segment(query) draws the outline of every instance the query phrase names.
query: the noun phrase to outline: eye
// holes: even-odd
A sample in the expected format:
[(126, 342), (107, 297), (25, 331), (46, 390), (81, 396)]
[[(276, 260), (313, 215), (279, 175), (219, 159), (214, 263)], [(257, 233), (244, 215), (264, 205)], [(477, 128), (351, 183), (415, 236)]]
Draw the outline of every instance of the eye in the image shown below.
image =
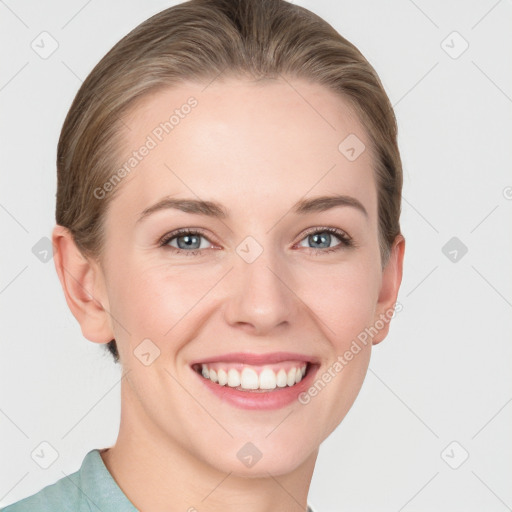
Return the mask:
[[(305, 247), (313, 251), (314, 254), (324, 254), (340, 250), (347, 247), (354, 247), (355, 245), (351, 238), (341, 229), (329, 227), (317, 227), (307, 231), (303, 239), (313, 244), (313, 247)], [(201, 254), (203, 250), (208, 248), (208, 244), (205, 245), (201, 243), (201, 239), (210, 240), (198, 229), (183, 228), (164, 235), (158, 243), (160, 247), (165, 247), (170, 249), (177, 254), (183, 254), (189, 256), (196, 256)], [(333, 236), (341, 242), (331, 248)], [(304, 247), (301, 243), (300, 247)]]
[[(320, 228), (314, 228), (306, 232), (306, 236), (303, 240), (312, 243), (314, 247), (306, 247), (314, 250), (314, 253), (324, 254), (340, 250), (346, 247), (352, 247), (355, 245), (350, 237), (343, 231), (337, 228), (325, 227)], [(332, 247), (330, 245), (333, 240), (333, 235), (340, 240), (339, 244)]]
[[(170, 248), (175, 252), (179, 254), (184, 254), (188, 256), (194, 256), (200, 253), (202, 249), (207, 248), (201, 244), (201, 238), (208, 240), (202, 233), (201, 231), (184, 228), (185, 229), (180, 229), (166, 235), (159, 241), (159, 246), (166, 246)], [(176, 245), (171, 245), (170, 242), (176, 242)]]

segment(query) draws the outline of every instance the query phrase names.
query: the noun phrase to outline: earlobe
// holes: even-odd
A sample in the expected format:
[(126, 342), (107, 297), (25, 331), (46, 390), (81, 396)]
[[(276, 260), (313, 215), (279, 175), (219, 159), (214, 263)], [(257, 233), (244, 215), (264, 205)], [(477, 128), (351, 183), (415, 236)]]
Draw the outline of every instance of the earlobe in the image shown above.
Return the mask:
[(91, 341), (98, 343), (106, 343), (115, 338), (109, 321), (108, 304), (104, 283), (104, 276), (96, 262), (90, 260), (83, 255), (78, 248), (70, 231), (63, 226), (57, 225), (53, 229), (52, 238), (55, 267), (69, 308), (79, 323), (84, 337)]
[(390, 250), (390, 255), (387, 263), (382, 273), (382, 282), (377, 305), (375, 323), (378, 332), (375, 335), (372, 340), (373, 345), (380, 343), (388, 335), (391, 318), (397, 298), (402, 279), (404, 254), (405, 250), (405, 238), (401, 235), (397, 235)]

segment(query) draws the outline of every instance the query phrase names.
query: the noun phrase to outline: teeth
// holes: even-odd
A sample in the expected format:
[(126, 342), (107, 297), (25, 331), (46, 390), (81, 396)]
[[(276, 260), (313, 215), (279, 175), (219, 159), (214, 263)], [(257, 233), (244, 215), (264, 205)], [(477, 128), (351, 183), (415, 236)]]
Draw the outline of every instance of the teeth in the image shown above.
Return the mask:
[[(285, 387), (287, 384), (287, 374), (285, 370), (284, 369), (280, 369), (277, 375), (276, 381), (277, 387)], [(305, 369), (304, 372), (305, 374)]]
[[(227, 384), (228, 380), (228, 378), (227, 374), (224, 370), (220, 369), (219, 369), (217, 373), (218, 379), (218, 384), (222, 386)], [(205, 365), (203, 365), (203, 373), (204, 371)], [(204, 377), (204, 372), (203, 375)]]
[(203, 377), (222, 386), (226, 385), (232, 388), (239, 388), (249, 390), (271, 390), (288, 386), (292, 386), (300, 382), (306, 373), (306, 363), (297, 368), (293, 367), (287, 371), (282, 367), (277, 373), (272, 368), (263, 368), (259, 374), (251, 367), (245, 366), (241, 372), (234, 368), (226, 370), (220, 368), (216, 371), (210, 368), (205, 364), (201, 364), (201, 373)]
[(297, 369), (293, 368), (288, 372), (287, 379), (287, 385), (289, 386), (293, 386), (295, 383), (296, 370)]
[(241, 385), (241, 377), (239, 373), (239, 372), (234, 369), (230, 369), (227, 374), (228, 376), (227, 385), (230, 387), (237, 387)]
[[(241, 379), (239, 380), (240, 384), (243, 389), (258, 389), (259, 383), (258, 374), (252, 369), (248, 368), (244, 368), (241, 374)], [(231, 371), (235, 372), (238, 374), (237, 370), (232, 369)]]
[(276, 375), (274, 371), (270, 369), (264, 369), (259, 376), (259, 385), (260, 389), (272, 389), (276, 388), (276, 383), (277, 379)]

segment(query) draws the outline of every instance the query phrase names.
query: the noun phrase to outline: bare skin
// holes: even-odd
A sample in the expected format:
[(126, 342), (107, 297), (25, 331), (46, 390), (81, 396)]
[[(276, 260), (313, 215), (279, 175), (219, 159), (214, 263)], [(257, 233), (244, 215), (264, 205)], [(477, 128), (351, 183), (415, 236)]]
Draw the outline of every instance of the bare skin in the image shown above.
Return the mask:
[[(123, 370), (121, 427), (115, 446), (101, 453), (103, 460), (122, 490), (139, 510), (155, 512), (196, 511), (294, 512), (306, 509), (307, 496), (320, 444), (343, 420), (359, 392), (369, 364), (371, 347), (387, 337), (389, 321), (308, 404), (295, 403), (273, 411), (240, 410), (211, 393), (190, 366), (192, 361), (230, 352), (270, 353), (283, 350), (314, 356), (320, 363), (318, 377), (327, 371), (359, 334), (393, 308), (400, 287), (405, 241), (401, 236), (396, 239), (386, 266), (382, 268), (378, 240), (377, 192), (369, 149), (351, 162), (338, 150), (339, 143), (352, 132), (369, 148), (369, 142), (362, 125), (343, 100), (321, 86), (293, 80), (300, 95), (284, 80), (255, 83), (239, 79), (227, 79), (209, 84), (184, 84), (146, 97), (123, 119), (131, 128), (124, 136), (127, 157), (144, 143), (155, 128), (192, 95), (198, 102), (121, 182), (105, 219), (107, 241), (103, 262), (83, 258), (66, 228), (54, 227), (55, 264), (69, 306), (87, 339), (100, 344), (116, 338)], [(223, 219), (171, 209), (160, 210), (137, 222), (142, 211), (166, 196), (217, 201), (230, 213)], [(298, 200), (339, 193), (356, 199), (367, 211), (348, 205), (300, 215), (290, 210)], [(195, 255), (175, 252), (186, 235), (178, 235), (161, 248), (157, 240), (179, 228), (201, 228), (200, 251)], [(323, 232), (328, 244), (317, 247), (306, 229), (336, 227), (354, 242), (348, 247), (337, 235)], [(161, 353), (148, 367), (133, 354), (137, 346), (148, 337)], [(263, 454), (255, 465), (247, 468), (235, 454), (250, 440)], [(249, 264), (235, 250), (250, 235), (264, 251)]]

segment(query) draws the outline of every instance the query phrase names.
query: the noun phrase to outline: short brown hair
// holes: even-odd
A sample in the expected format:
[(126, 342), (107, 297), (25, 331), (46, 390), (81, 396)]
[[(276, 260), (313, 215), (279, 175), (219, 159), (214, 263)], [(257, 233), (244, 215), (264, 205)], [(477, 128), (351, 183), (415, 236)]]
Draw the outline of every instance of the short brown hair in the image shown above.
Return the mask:
[[(402, 169), (397, 140), (397, 123), (392, 107), (377, 73), (357, 48), (320, 17), (306, 9), (283, 0), (190, 0), (167, 9), (149, 18), (120, 40), (91, 71), (76, 95), (63, 125), (58, 144), (56, 222), (70, 230), (77, 245), (84, 255), (100, 259), (104, 245), (103, 219), (107, 208), (119, 187), (103, 199), (98, 199), (93, 191), (105, 183), (119, 163), (122, 134), (122, 115), (139, 99), (151, 92), (186, 81), (208, 82), (221, 75), (256, 78), (297, 77), (322, 85), (340, 95), (354, 110), (367, 130), (373, 155), (378, 194), (379, 240), (382, 264), (386, 264), (392, 243), (400, 232), (399, 220), (401, 207)], [(116, 363), (119, 359), (116, 343), (114, 339), (107, 344)]]

